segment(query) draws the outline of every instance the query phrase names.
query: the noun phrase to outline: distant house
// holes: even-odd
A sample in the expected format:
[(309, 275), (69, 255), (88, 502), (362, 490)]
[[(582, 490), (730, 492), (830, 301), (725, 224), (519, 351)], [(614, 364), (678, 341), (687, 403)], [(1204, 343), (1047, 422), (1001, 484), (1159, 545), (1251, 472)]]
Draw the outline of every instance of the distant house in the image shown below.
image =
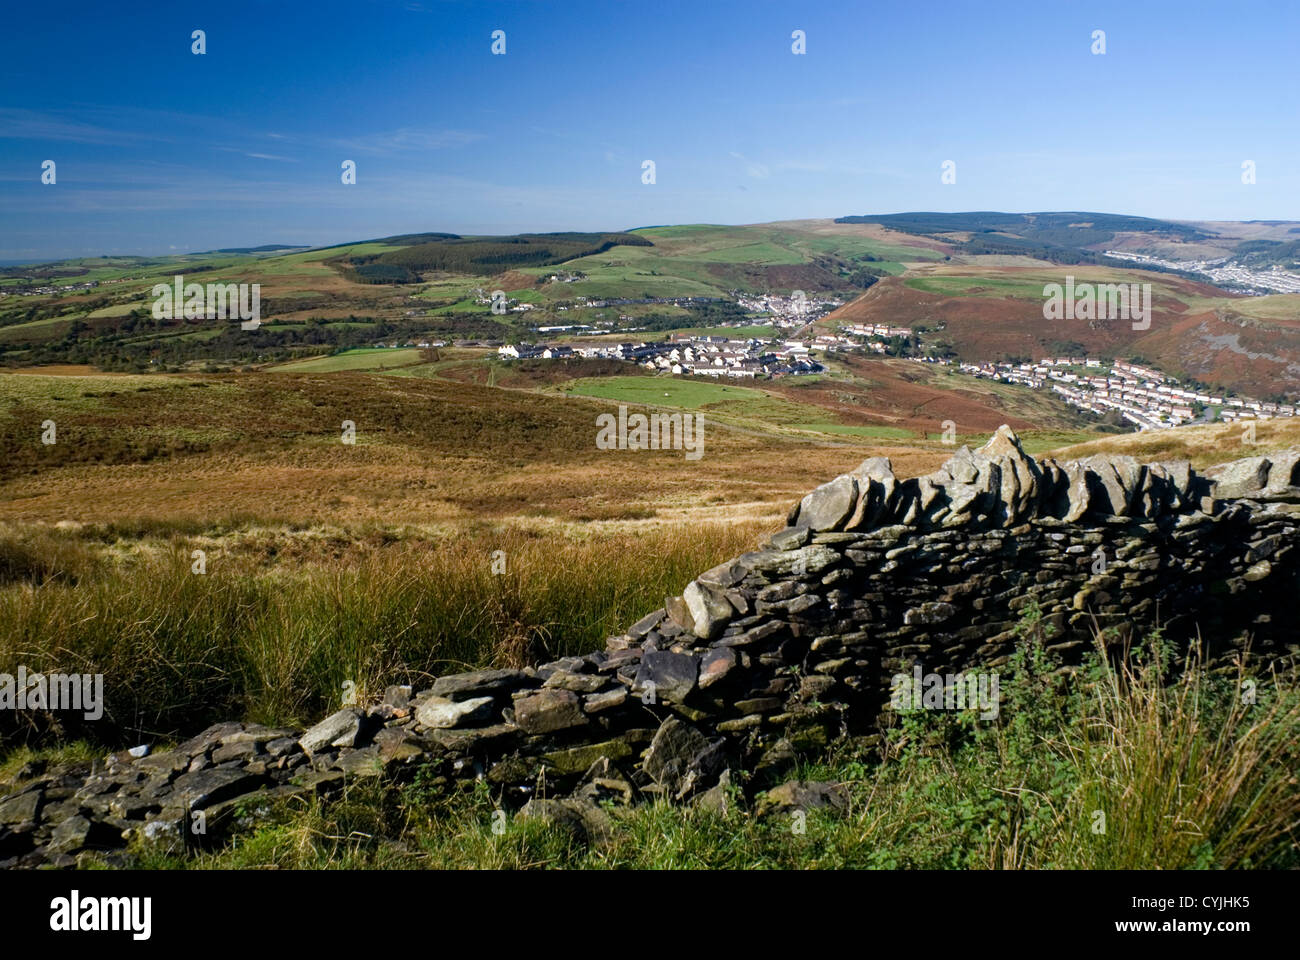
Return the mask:
[(505, 345), (498, 348), (499, 356), (520, 359), (535, 358), (544, 356), (546, 348), (528, 344), (520, 344), (518, 345)]

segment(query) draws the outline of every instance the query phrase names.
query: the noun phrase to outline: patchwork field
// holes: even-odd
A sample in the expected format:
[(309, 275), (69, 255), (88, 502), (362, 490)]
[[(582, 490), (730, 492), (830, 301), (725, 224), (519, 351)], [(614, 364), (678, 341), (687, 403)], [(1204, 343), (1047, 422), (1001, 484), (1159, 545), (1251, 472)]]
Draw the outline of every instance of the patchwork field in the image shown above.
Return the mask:
[[(420, 236), (288, 252), (187, 254), (164, 258), (105, 258), (61, 263), (58, 283), (100, 281), (96, 290), (0, 300), (0, 345), (37, 346), (64, 337), (73, 321), (128, 343), (163, 340), (187, 332), (185, 323), (141, 323), (151, 310), (153, 285), (183, 275), (204, 283), (260, 283), (263, 313), (269, 331), (276, 323), (353, 320), (407, 322), (416, 317), (433, 319), (432, 329), (454, 330), (457, 317), (476, 317), (490, 324), (498, 322), (479, 298), (497, 288), (540, 309), (526, 319), (535, 324), (573, 319), (554, 308), (575, 298), (724, 297), (736, 290), (858, 291), (853, 272), (865, 264), (885, 276), (903, 272), (903, 261), (936, 259), (940, 254), (926, 246), (882, 239), (876, 230), (865, 228), (826, 228), (827, 221), (741, 226), (704, 225), (648, 228), (632, 232), (645, 246), (616, 245), (603, 252), (566, 261), (562, 266), (527, 266), (484, 274), (425, 269), (412, 283), (360, 283), (350, 264), (407, 255), (419, 245)], [(542, 282), (557, 271), (585, 275), (576, 283)], [(504, 317), (505, 330), (519, 318)]]

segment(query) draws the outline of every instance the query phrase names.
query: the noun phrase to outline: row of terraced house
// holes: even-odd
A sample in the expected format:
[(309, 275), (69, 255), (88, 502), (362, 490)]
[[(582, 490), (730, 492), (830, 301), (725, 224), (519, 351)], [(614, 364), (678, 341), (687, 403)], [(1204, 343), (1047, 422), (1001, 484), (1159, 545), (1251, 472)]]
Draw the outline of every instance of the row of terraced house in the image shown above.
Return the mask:
[(557, 359), (572, 357), (616, 359), (636, 364), (646, 369), (674, 374), (734, 378), (778, 377), (823, 372), (824, 366), (812, 357), (812, 351), (829, 349), (830, 345), (816, 342), (750, 340), (730, 340), (724, 337), (706, 336), (686, 340), (571, 345), (525, 344), (501, 346), (497, 352), (504, 358), (521, 359), (526, 358)]
[(1076, 408), (1099, 414), (1115, 411), (1142, 430), (1172, 427), (1204, 418), (1204, 408), (1218, 408), (1220, 420), (1231, 420), (1296, 416), (1299, 411), (1294, 405), (1267, 402), (1244, 397), (1227, 397), (1183, 387), (1175, 380), (1151, 368), (1124, 361), (1113, 362), (1077, 357), (1064, 357), (1028, 363), (961, 363), (959, 369), (971, 375), (1039, 388), (1047, 386)]

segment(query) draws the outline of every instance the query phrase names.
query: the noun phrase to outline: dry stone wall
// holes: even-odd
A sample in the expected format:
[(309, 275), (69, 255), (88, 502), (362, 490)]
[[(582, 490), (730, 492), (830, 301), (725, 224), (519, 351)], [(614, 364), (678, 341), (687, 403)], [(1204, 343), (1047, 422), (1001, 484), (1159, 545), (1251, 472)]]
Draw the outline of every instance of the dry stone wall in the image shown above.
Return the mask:
[(899, 481), (886, 459), (874, 458), (806, 495), (764, 547), (708, 570), (600, 651), (521, 670), (493, 669), (441, 677), (426, 691), (393, 686), (369, 709), (343, 709), (306, 731), (220, 723), (172, 750), (148, 755), (118, 754), (93, 768), (31, 769), (19, 791), (0, 799), (0, 866), (72, 865), (81, 850), (119, 850), (129, 843), (187, 846), (209, 841), (276, 798), (328, 793), (350, 778), (410, 776), (416, 769), (452, 790), (481, 778), (522, 815), (544, 815), (591, 835), (605, 829), (597, 799), (626, 803), (654, 794), (683, 799), (713, 791), (730, 770), (746, 770), (754, 787), (774, 784), (796, 757), (846, 735), (870, 737), (889, 698), (891, 677), (920, 663), (928, 673), (1003, 665), (1015, 648), (1017, 623), (1031, 604), (1054, 629), (1050, 647), (1068, 659), (1079, 657), (1105, 627), (1117, 643), (1159, 625), (1177, 643), (1203, 642), (1210, 657), (1227, 658), (1246, 642), (1264, 660), (1300, 654), (1300, 635), (1288, 604), (1300, 592), (1300, 451), (1240, 460), (1198, 473), (1185, 462), (1142, 464), (1128, 457), (1103, 456), (1075, 462), (1036, 461), (1005, 426), (980, 450), (961, 449), (936, 474)]

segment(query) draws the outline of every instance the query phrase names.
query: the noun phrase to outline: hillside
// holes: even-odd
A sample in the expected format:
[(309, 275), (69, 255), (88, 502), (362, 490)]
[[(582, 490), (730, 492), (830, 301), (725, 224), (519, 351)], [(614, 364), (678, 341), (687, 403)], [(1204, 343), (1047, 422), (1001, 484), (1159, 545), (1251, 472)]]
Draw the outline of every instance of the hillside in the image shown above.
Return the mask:
[[(4, 542), (0, 621), (49, 664), (69, 660), (117, 679), (99, 717), (17, 729), (10, 713), (0, 736), (53, 739), (72, 730), (110, 745), (148, 737), (145, 747), (108, 755), (94, 742), (57, 750), (13, 749), (0, 768), (4, 867), (382, 866), (489, 865), (508, 858), (593, 866), (677, 864), (688, 836), (691, 864), (878, 866), (987, 866), (1288, 867), (1296, 865), (1294, 768), (1300, 709), (1286, 661), (1296, 655), (1294, 631), (1273, 614), (1294, 594), (1298, 558), (1288, 547), (1300, 449), (1209, 473), (1102, 456), (1067, 464), (1034, 461), (1004, 426), (979, 450), (961, 449), (937, 471), (900, 481), (887, 460), (876, 458), (811, 490), (757, 548), (730, 538), (616, 538), (596, 545), (480, 534), (472, 543), (405, 536), (394, 528), (292, 557), (265, 536), (237, 551), (191, 530), (150, 555), (124, 556), (122, 527)], [(185, 568), (185, 550), (197, 543), (214, 549), (212, 572)], [(1020, 829), (1025, 793), (1043, 806), (1036, 829)], [(1268, 701), (1258, 705), (1238, 692), (1267, 683)], [(1169, 665), (1189, 649), (1192, 669), (1170, 677)], [(1079, 830), (1109, 810), (1112, 831)], [(669, 829), (671, 843), (657, 855), (643, 849)], [(809, 827), (820, 846), (811, 862), (802, 837)], [(518, 843), (559, 851), (523, 858)], [(975, 799), (990, 818), (970, 822)], [(204, 829), (184, 833), (195, 810)]]
[(1030, 359), (1083, 353), (1095, 357), (1143, 360), (1172, 375), (1251, 395), (1289, 397), (1300, 395), (1300, 295), (1233, 296), (1206, 284), (1170, 274), (1105, 267), (1073, 266), (1067, 270), (1080, 283), (1151, 283), (1152, 313), (1150, 330), (1134, 330), (1131, 322), (1120, 320), (1043, 320), (1044, 285), (1065, 281), (1065, 267), (940, 264), (915, 270), (906, 277), (883, 280), (862, 296), (824, 318), (821, 325), (829, 330), (846, 323), (884, 323), (926, 327), (938, 341), (949, 343), (960, 358), (978, 362), (1015, 357)]
[(1066, 446), (1053, 451), (1053, 455), (1065, 459), (1083, 458), (1096, 454), (1118, 454), (1132, 456), (1143, 461), (1170, 459), (1187, 459), (1197, 470), (1235, 457), (1262, 456), (1300, 446), (1300, 418), (1285, 418), (1260, 422), (1255, 426), (1255, 443), (1246, 443), (1241, 425), (1219, 424), (1189, 426), (1173, 429), (1109, 437)]
[[(579, 311), (584, 322), (620, 327), (684, 328), (737, 318), (733, 304), (712, 301), (689, 305), (659, 302), (671, 297), (729, 301), (735, 292), (824, 293), (850, 298), (885, 276), (902, 274), (905, 262), (936, 260), (943, 255), (928, 245), (886, 241), (872, 228), (837, 227), (825, 220), (783, 224), (653, 227), (617, 234), (547, 234), (506, 237), (463, 237), (452, 234), (404, 235), (307, 250), (190, 254), (167, 257), (97, 258), (0, 270), (0, 332), (0, 363), (9, 366), (72, 362), (125, 371), (180, 370), (206, 361), (257, 363), (397, 338), (483, 338), (514, 340), (529, 337), (529, 326), (572, 323)], [(152, 317), (153, 285), (172, 282), (177, 273), (197, 283), (260, 283), (262, 325), (256, 332), (206, 320), (157, 320)], [(532, 305), (532, 311), (492, 314), (489, 294), (499, 288), (513, 305)], [(641, 300), (604, 309), (586, 308), (585, 302), (600, 299)]]
[[(1240, 296), (1180, 274), (1090, 263), (1104, 249), (1166, 251), (1170, 244), (1217, 254), (1240, 247), (1261, 264), (1289, 256), (1287, 224), (1209, 225), (1090, 213), (1015, 214), (892, 214), (732, 226), (702, 224), (644, 227), (621, 233), (469, 237), (445, 233), (406, 234), (310, 250), (254, 247), (156, 258), (100, 258), (7, 269), (0, 283), (0, 364), (11, 369), (70, 363), (116, 372), (218, 372), (317, 357), (303, 372), (376, 368), (368, 361), (338, 360), (329, 354), (381, 345), (471, 341), (512, 342), (542, 339), (533, 327), (581, 325), (627, 339), (655, 339), (673, 331), (773, 337), (774, 331), (735, 302), (740, 295), (804, 293), (846, 302), (819, 323), (829, 333), (844, 323), (892, 324), (923, 329), (925, 343), (972, 362), (1077, 354), (1144, 361), (1187, 381), (1263, 399), (1292, 399), (1300, 389), (1300, 294)], [(933, 404), (894, 375), (885, 376), (868, 402), (854, 397), (853, 372), (841, 364), (831, 375), (848, 386), (825, 403), (840, 413), (827, 422), (848, 427), (894, 427), (923, 432), (950, 418), (972, 433), (993, 428), (996, 418), (972, 409), (929, 418)], [(1043, 286), (1063, 281), (1067, 273), (1082, 282), (1151, 283), (1154, 301), (1151, 329), (1138, 331), (1122, 320), (1043, 321)], [(252, 332), (230, 321), (154, 319), (151, 290), (179, 273), (200, 282), (260, 284), (262, 325)], [(1079, 426), (1055, 414), (1016, 420), (1017, 428)], [(382, 363), (425, 377), (416, 355), (403, 351)], [(438, 373), (452, 379), (501, 373), (472, 366)], [(502, 290), (510, 310), (493, 313), (489, 295)], [(1004, 398), (1014, 419), (1020, 400)], [(89, 289), (36, 288), (93, 284)]]
[(1105, 263), (1104, 251), (1152, 252), (1171, 259), (1223, 256), (1233, 251), (1241, 240), (1209, 225), (1094, 212), (1045, 212), (1020, 214), (994, 212), (920, 213), (850, 216), (838, 218), (835, 223), (875, 224), (900, 233), (945, 240), (956, 253), (973, 256), (998, 254), (1030, 257), (1063, 264)]

